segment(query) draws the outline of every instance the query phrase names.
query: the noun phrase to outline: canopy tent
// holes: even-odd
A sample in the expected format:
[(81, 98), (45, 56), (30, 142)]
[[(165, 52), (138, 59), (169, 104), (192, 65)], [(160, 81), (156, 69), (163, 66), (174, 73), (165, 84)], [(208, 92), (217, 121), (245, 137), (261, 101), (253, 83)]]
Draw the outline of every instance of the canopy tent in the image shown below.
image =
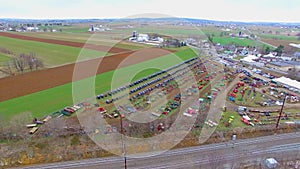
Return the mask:
[(296, 88), (296, 89), (300, 90), (300, 82), (299, 82), (295, 80), (289, 79), (291, 78), (287, 78), (283, 76), (282, 77), (271, 80), (273, 81), (277, 83), (278, 83), (292, 87)]
[(248, 56), (240, 60), (247, 62), (256, 62), (253, 60), (260, 58), (254, 55), (248, 55)]
[(289, 45), (296, 48), (300, 48), (300, 44), (298, 44), (290, 43)]
[(275, 56), (271, 53), (267, 54), (269, 55), (265, 55), (262, 57), (275, 58)]

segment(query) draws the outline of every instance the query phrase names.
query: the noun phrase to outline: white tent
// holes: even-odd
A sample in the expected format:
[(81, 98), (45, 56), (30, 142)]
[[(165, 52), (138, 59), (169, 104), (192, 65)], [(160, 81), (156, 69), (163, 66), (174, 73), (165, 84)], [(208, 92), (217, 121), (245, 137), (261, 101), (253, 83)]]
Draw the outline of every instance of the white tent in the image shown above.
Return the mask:
[(300, 90), (300, 82), (299, 82), (295, 80), (289, 79), (291, 78), (287, 78), (283, 76), (282, 77), (274, 79), (272, 80), (274, 81), (281, 84), (296, 88), (296, 89)]
[(258, 59), (258, 57), (254, 55), (248, 55), (248, 56), (240, 60), (247, 62), (256, 62), (253, 60)]
[(271, 53), (267, 54), (269, 55), (264, 55), (263, 57), (275, 58), (275, 56)]
[(290, 43), (289, 45), (293, 47), (300, 48), (300, 44), (298, 44)]

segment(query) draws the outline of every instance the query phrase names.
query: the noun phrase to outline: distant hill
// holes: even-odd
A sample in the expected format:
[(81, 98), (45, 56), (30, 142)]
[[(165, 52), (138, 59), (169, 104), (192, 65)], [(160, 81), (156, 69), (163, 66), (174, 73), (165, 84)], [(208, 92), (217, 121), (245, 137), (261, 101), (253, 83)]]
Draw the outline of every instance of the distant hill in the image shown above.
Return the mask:
[(112, 21), (121, 22), (132, 22), (130, 21), (139, 22), (179, 22), (183, 23), (202, 24), (219, 24), (226, 25), (230, 24), (245, 25), (252, 25), (273, 26), (295, 27), (296, 27), (300, 28), (300, 21), (299, 23), (295, 23), (273, 22), (251, 22), (229, 21), (220, 21), (203, 19), (183, 18), (170, 17), (166, 18), (125, 18), (117, 19), (113, 18), (103, 19), (97, 19), (93, 18), (89, 19), (28, 19), (6, 18), (0, 18), (0, 23), (31, 23), (55, 23), (59, 22), (64, 23), (82, 23), (103, 22), (114, 22)]

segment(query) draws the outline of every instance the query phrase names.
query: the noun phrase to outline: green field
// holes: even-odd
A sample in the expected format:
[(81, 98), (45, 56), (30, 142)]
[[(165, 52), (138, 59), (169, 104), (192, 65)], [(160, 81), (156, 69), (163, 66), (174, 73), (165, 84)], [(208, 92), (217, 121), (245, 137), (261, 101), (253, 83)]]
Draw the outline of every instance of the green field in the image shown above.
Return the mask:
[(25, 53), (29, 53), (34, 52), (38, 58), (40, 58), (46, 65), (51, 66), (61, 65), (63, 64), (75, 62), (80, 52), (85, 51), (82, 53), (85, 59), (90, 59), (103, 56), (105, 55), (105, 52), (86, 49), (76, 48), (78, 47), (72, 47), (61, 45), (51, 44), (32, 41), (22, 40), (4, 37), (0, 36), (0, 41), (6, 42), (1, 44), (1, 47), (7, 48), (9, 50), (15, 53), (16, 54)]
[(261, 37), (263, 39), (270, 39), (279, 40), (283, 40), (296, 42), (298, 41), (299, 43), (298, 37), (294, 36), (281, 35), (269, 34), (261, 34), (257, 36)]
[[(21, 112), (32, 112), (33, 116), (37, 117), (41, 117), (69, 105), (72, 105), (72, 83), (71, 83), (53, 88), (21, 97), (13, 99), (0, 103), (0, 116), (6, 119), (9, 119), (15, 115)], [(179, 63), (179, 60), (174, 59), (175, 55), (174, 54), (170, 54), (165, 56), (141, 63), (122, 68), (117, 71), (112, 71), (101, 74), (96, 76), (95, 81), (95, 90), (98, 94), (109, 90), (111, 86), (112, 77), (118, 75), (118, 85), (124, 83), (128, 78), (128, 74), (132, 74), (134, 79), (138, 79), (153, 73), (153, 69), (148, 69), (154, 66), (156, 67), (158, 66), (162, 69), (166, 68)], [(192, 49), (184, 49), (184, 50), (176, 52), (176, 54), (180, 59), (185, 60), (192, 57), (197, 56)], [(75, 82), (79, 85), (84, 84), (92, 78), (90, 78)], [(84, 98), (85, 94), (83, 93), (81, 97)]]
[(11, 60), (11, 57), (8, 56), (0, 53), (0, 63), (5, 62)]
[(254, 40), (248, 39), (233, 38), (231, 37), (213, 37), (213, 42), (216, 43), (220, 43), (222, 45), (234, 44), (242, 46), (252, 46), (256, 45), (256, 42)]

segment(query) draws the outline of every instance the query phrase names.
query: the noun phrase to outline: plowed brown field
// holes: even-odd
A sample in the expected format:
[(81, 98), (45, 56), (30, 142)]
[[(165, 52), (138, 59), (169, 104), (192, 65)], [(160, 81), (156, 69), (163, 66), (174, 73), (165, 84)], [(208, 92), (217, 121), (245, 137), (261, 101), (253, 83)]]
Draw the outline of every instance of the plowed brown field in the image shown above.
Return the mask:
[[(62, 66), (33, 72), (23, 74), (17, 76), (0, 79), (0, 102), (14, 98), (26, 95), (51, 88), (68, 83), (72, 82), (75, 64), (71, 64)], [(76, 80), (86, 78), (94, 75), (113, 70), (119, 68), (118, 66), (124, 67), (159, 57), (165, 55), (172, 53), (172, 51), (156, 48), (150, 48), (146, 49), (142, 49), (138, 51), (133, 51), (117, 54), (111, 56), (99, 58), (87, 61), (77, 63), (76, 68), (80, 68), (80, 70), (85, 70), (76, 76)], [(119, 64), (125, 59), (130, 57), (130, 61), (125, 64)], [(93, 73), (92, 68), (99, 65), (97, 71)]]
[(67, 46), (83, 48), (89, 49), (106, 52), (111, 53), (117, 53), (129, 51), (129, 50), (114, 47), (99, 45), (91, 44), (87, 44), (78, 42), (74, 42), (61, 40), (51, 39), (40, 38), (27, 36), (16, 34), (9, 33), (5, 32), (0, 32), (0, 36), (4, 36), (6, 37), (18, 39), (25, 40), (41, 42), (53, 44), (63, 45)]
[(284, 40), (278, 40), (266, 39), (262, 39), (262, 41), (278, 47), (279, 45), (283, 45), (285, 48), (283, 49), (287, 52), (294, 52), (298, 49), (289, 45), (291, 43), (298, 43), (296, 42)]

